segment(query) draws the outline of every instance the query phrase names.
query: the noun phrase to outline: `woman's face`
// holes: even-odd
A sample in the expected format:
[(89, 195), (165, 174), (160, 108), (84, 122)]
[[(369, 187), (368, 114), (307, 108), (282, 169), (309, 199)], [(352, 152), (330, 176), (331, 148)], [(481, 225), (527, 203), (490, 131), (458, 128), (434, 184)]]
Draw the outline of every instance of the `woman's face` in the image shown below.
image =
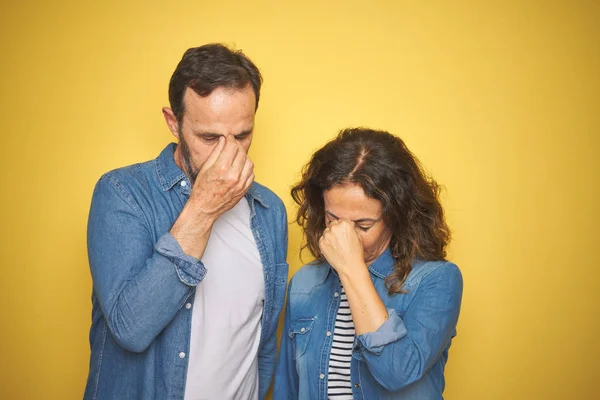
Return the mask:
[(391, 237), (391, 232), (385, 224), (382, 218), (382, 206), (380, 201), (367, 197), (361, 187), (352, 183), (335, 186), (328, 190), (324, 191), (325, 220), (327, 227), (333, 220), (345, 218), (353, 222), (355, 227), (356, 231), (362, 240), (365, 262), (368, 266), (380, 255), (388, 248)]

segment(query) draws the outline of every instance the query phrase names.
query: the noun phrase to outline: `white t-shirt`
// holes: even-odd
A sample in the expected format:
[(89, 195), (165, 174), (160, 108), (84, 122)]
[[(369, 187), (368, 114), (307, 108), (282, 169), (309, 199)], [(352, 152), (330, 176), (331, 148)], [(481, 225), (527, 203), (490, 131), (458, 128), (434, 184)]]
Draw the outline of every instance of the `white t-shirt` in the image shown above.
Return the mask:
[(250, 209), (247, 201), (244, 197), (235, 207), (221, 216), (214, 225), (202, 261), (207, 269), (207, 273), (203, 280), (197, 287), (192, 312), (192, 323), (189, 361), (185, 394), (185, 400), (238, 400), (258, 399), (258, 363), (257, 356), (261, 330), (261, 321), (264, 297), (264, 284), (263, 269), (256, 243), (250, 227)]

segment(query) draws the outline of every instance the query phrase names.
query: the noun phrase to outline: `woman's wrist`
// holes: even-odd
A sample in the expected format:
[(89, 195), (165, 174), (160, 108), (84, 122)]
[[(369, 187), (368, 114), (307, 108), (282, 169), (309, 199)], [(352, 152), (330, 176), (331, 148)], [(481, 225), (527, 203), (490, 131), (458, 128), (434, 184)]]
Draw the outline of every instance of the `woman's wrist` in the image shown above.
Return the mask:
[(342, 283), (347, 282), (353, 283), (368, 280), (370, 281), (370, 275), (367, 267), (364, 261), (356, 261), (351, 264), (347, 264), (344, 268), (336, 269)]

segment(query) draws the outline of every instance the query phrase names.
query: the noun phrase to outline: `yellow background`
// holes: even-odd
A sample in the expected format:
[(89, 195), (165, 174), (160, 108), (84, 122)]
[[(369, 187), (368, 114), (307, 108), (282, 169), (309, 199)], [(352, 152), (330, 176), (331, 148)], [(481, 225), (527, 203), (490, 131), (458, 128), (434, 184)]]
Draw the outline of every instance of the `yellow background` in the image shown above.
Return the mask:
[[(1, 220), (0, 333), (0, 399), (76, 399), (82, 396), (88, 369), (91, 278), (87, 266), (85, 232), (92, 187), (104, 171), (155, 157), (172, 138), (159, 111), (167, 102), (168, 79), (186, 48), (218, 40), (242, 49), (260, 66), (265, 78), (252, 152), (258, 179), (284, 198), (291, 220), (295, 210), (288, 192), (311, 153), (343, 127), (362, 125), (385, 129), (401, 136), (445, 189), (444, 201), (455, 238), (449, 255), (464, 271), (465, 289), (458, 336), (452, 346), (447, 372), (447, 400), (512, 399), (597, 399), (600, 351), (598, 329), (600, 276), (597, 253), (600, 110), (600, 2), (595, 0), (533, 1), (305, 1), (294, 4), (280, 1), (100, 2), (34, 1), (0, 3)], [(289, 253), (292, 274), (299, 268), (300, 231), (292, 225)]]

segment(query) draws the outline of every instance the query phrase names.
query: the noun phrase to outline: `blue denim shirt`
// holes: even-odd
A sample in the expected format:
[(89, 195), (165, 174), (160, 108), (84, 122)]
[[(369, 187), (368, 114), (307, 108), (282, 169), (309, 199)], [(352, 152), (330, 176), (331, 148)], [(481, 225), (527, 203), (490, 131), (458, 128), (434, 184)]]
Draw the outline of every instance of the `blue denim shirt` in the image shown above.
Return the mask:
[[(451, 339), (455, 336), (462, 295), (462, 276), (457, 266), (446, 261), (430, 262), (416, 262), (405, 283), (406, 294), (389, 295), (383, 280), (393, 271), (393, 259), (389, 249), (368, 267), (372, 281), (378, 294), (388, 310), (389, 318), (376, 332), (366, 333), (355, 338), (350, 371), (354, 399), (382, 400), (389, 399), (432, 400), (441, 399), (444, 388), (444, 369), (448, 356)], [(309, 264), (300, 269), (291, 280), (288, 290), (287, 309), (275, 379), (274, 400), (293, 399), (327, 400), (327, 383), (328, 365), (336, 316), (339, 305), (341, 284), (337, 274), (328, 264)]]
[[(195, 288), (210, 271), (198, 260), (185, 254), (169, 231), (190, 196), (190, 183), (174, 161), (175, 144), (169, 144), (155, 160), (115, 170), (104, 175), (98, 182), (94, 191), (88, 225), (88, 253), (93, 282), (90, 368), (84, 398), (90, 399), (184, 399), (193, 307), (188, 309), (185, 304), (194, 304)], [(251, 210), (251, 226), (263, 265), (265, 285), (260, 344), (258, 352), (259, 394), (261, 400), (266, 395), (275, 369), (277, 323), (284, 301), (288, 269), (286, 261), (287, 245), (287, 216), (281, 200), (266, 188), (254, 182), (246, 196)]]

